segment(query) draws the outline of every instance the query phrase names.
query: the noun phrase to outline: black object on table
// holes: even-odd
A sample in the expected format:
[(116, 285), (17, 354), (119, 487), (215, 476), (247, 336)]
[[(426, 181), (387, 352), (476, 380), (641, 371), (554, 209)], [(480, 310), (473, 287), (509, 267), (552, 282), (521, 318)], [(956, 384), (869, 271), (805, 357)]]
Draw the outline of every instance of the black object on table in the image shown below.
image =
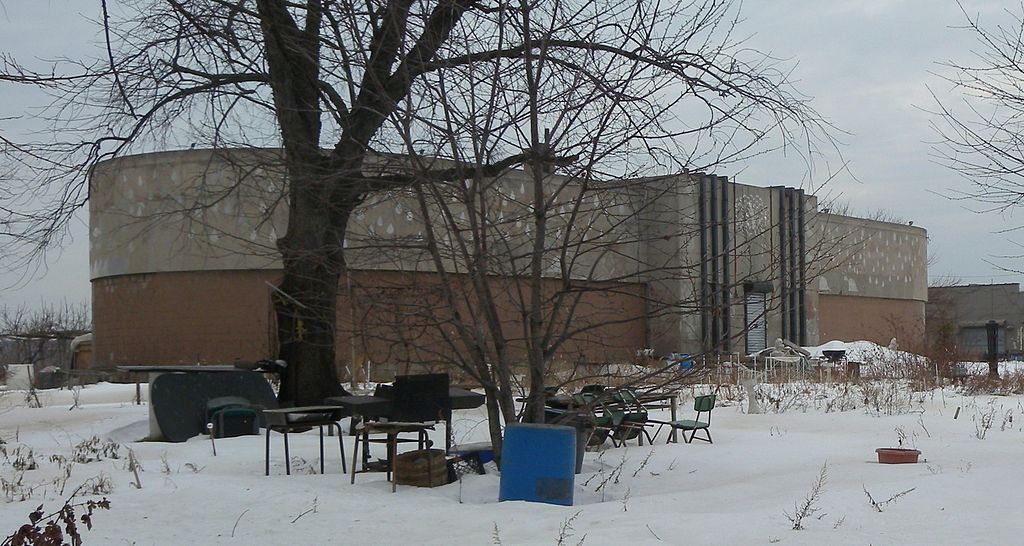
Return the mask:
[[(420, 374), (422, 375), (397, 376), (392, 388), (378, 389), (376, 398), (388, 398), (392, 401), (390, 413), (387, 420), (373, 421), (363, 421), (359, 431), (363, 446), (363, 462), (362, 471), (368, 471), (368, 454), (370, 442), (386, 444), (387, 449), (386, 470), (394, 492), (396, 482), (393, 477), (394, 467), (398, 443), (414, 441), (418, 443), (418, 449), (422, 450), (431, 447), (427, 432), (434, 429), (435, 422), (442, 419), (449, 423), (451, 413), (448, 374)], [(350, 481), (354, 484), (359, 443), (358, 438), (353, 455), (353, 466)], [(416, 439), (404, 439), (399, 436), (405, 433), (416, 433)], [(384, 434), (383, 438), (370, 438), (370, 434)], [(447, 437), (450, 429), (445, 431)]]
[[(325, 398), (325, 403), (337, 404), (350, 410), (353, 416), (372, 418), (390, 416), (393, 406), (392, 398), (383, 396), (363, 395), (347, 395)], [(451, 409), (472, 409), (482, 406), (485, 401), (485, 395), (457, 387), (448, 387)]]
[(225, 438), (246, 435), (258, 435), (261, 421), (260, 414), (262, 408), (252, 405), (248, 399), (240, 396), (224, 396), (208, 399), (206, 412), (208, 426), (212, 427), (210, 433), (213, 438)]
[(323, 432), (324, 426), (336, 428), (338, 435), (343, 474), (347, 473), (345, 458), (344, 445), (341, 428), (339, 421), (348, 414), (341, 406), (307, 406), (264, 410), (263, 415), (266, 422), (265, 475), (269, 476), (270, 466), (270, 431), (274, 430), (283, 433), (286, 468), (286, 473), (290, 476), (290, 458), (288, 438), (288, 432), (300, 432), (315, 426), (319, 428), (320, 470), (324, 474), (324, 455)]
[[(350, 395), (325, 398), (324, 403), (344, 407), (352, 417), (353, 428), (360, 419), (378, 419), (384, 417), (392, 419), (394, 408), (394, 402), (392, 398), (383, 396), (357, 395)], [(443, 413), (447, 431), (451, 429), (452, 423), (451, 409), (472, 409), (482, 406), (485, 401), (485, 395), (457, 387), (448, 387), (448, 394), (449, 410)], [(369, 455), (364, 449), (363, 458), (364, 467), (369, 461)], [(446, 431), (446, 453), (450, 448), (450, 436)]]
[[(325, 404), (344, 407), (353, 418), (353, 423), (357, 422), (360, 418), (367, 419), (386, 417), (391, 418), (393, 410), (393, 399), (383, 396), (361, 395), (349, 395), (345, 396), (328, 397), (323, 400)], [(485, 395), (457, 387), (448, 387), (450, 409), (474, 409), (483, 405), (485, 401)], [(451, 427), (451, 414), (449, 410), (444, 416), (447, 426)]]

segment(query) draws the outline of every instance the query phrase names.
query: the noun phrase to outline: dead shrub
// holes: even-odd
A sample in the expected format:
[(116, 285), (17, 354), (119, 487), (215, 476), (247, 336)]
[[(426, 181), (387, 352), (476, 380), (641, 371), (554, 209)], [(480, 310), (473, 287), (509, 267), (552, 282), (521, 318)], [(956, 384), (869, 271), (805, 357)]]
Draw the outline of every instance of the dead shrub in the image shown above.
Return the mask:
[(111, 502), (104, 497), (100, 500), (92, 500), (73, 502), (80, 491), (76, 490), (57, 511), (46, 515), (41, 504), (27, 516), (29, 521), (3, 540), (2, 546), (84, 544), (78, 524), (84, 524), (87, 530), (92, 530), (92, 514), (97, 510), (109, 510)]
[(99, 437), (95, 436), (81, 442), (73, 447), (72, 460), (77, 463), (82, 463), (82, 464), (101, 461), (105, 459), (119, 459), (121, 446), (113, 440), (101, 441)]

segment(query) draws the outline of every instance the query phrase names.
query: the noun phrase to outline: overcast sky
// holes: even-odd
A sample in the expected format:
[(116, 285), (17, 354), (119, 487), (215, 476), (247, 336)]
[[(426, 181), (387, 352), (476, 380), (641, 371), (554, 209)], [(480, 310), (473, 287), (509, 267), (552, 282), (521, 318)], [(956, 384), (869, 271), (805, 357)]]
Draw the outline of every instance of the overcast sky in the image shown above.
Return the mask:
[[(970, 203), (950, 201), (940, 195), (968, 189), (965, 180), (931, 160), (933, 135), (929, 123), (934, 105), (928, 87), (945, 97), (950, 87), (933, 73), (949, 73), (938, 62), (970, 59), (974, 41), (970, 33), (955, 28), (965, 20), (954, 0), (764, 0), (745, 3), (740, 34), (751, 36), (748, 45), (792, 62), (799, 90), (812, 97), (815, 108), (844, 132), (842, 153), (850, 168), (828, 185), (827, 195), (849, 205), (854, 213), (867, 216), (878, 211), (928, 229), (931, 281), (949, 276), (969, 283), (1020, 282), (1023, 276), (986, 263), (991, 260), (1006, 267), (1022, 269), (1022, 260), (1000, 258), (1020, 251), (1013, 236), (998, 232), (1024, 223), (1024, 218), (972, 213)], [(99, 18), (99, 2), (58, 0), (39, 1), (0, 2), (0, 51), (25, 58), (96, 53), (97, 28), (85, 20)], [(71, 240), (62, 252), (53, 252), (43, 267), (20, 275), (0, 274), (0, 306), (38, 305), (42, 302), (83, 302), (89, 299), (87, 231), (84, 214), (76, 223)], [(805, 164), (798, 158), (775, 154), (721, 174), (745, 184), (800, 186), (805, 177)], [(40, 97), (0, 85), (0, 118), (25, 114), (27, 106), (39, 103)], [(991, 24), (1009, 19), (1002, 10), (1013, 3), (964, 0), (965, 9)], [(821, 161), (818, 176), (826, 169)]]

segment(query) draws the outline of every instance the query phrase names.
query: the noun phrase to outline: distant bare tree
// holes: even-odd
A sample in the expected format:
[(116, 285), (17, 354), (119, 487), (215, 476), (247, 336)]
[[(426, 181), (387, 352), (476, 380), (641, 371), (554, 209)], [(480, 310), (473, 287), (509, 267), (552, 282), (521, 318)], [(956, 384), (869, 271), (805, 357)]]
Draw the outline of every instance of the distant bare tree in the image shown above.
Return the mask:
[(65, 303), (61, 305), (47, 305), (37, 309), (31, 309), (25, 306), (14, 308), (4, 307), (0, 309), (0, 335), (16, 335), (28, 337), (55, 337), (72, 338), (91, 331), (90, 313), (86, 305)]
[(986, 25), (959, 4), (966, 21), (962, 29), (974, 37), (973, 56), (967, 61), (948, 61), (942, 64), (950, 70), (944, 77), (960, 95), (960, 100), (941, 100), (933, 93), (938, 108), (933, 126), (941, 140), (935, 149), (938, 160), (964, 176), (971, 185), (970, 189), (954, 193), (953, 198), (972, 201), (983, 205), (981, 211), (1005, 213), (1024, 205), (1024, 4), (1016, 10), (1006, 8), (1004, 22)]
[(50, 305), (35, 309), (24, 307), (12, 308), (6, 307), (0, 308), (0, 363), (35, 363), (53, 360), (60, 364), (70, 361), (70, 355), (65, 354), (69, 348), (68, 343), (74, 338), (91, 331), (90, 310), (83, 304), (74, 305), (66, 303), (62, 305)]

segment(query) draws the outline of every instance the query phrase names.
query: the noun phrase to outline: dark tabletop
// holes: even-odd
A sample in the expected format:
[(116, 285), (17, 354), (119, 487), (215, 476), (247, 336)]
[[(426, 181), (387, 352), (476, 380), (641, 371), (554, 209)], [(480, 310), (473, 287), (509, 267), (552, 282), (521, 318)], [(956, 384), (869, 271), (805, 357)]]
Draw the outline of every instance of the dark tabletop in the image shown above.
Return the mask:
[[(352, 414), (367, 417), (377, 417), (386, 416), (391, 413), (393, 405), (391, 398), (366, 395), (360, 396), (354, 395), (325, 398), (325, 403), (339, 405), (349, 410)], [(457, 387), (449, 387), (449, 396), (452, 409), (471, 409), (479, 407), (485, 403), (485, 395)]]
[[(316, 425), (333, 423), (342, 419), (348, 414), (345, 408), (335, 405), (324, 405), (320, 406), (304, 406), (262, 410), (268, 425), (294, 425), (299, 424)], [(317, 419), (311, 418), (321, 413), (321, 418)]]
[(182, 372), (189, 373), (212, 372), (243, 371), (248, 371), (231, 365), (210, 365), (206, 366), (198, 365), (170, 366), (147, 365), (117, 366), (117, 370), (131, 372)]
[(482, 406), (486, 399), (485, 395), (457, 387), (450, 387), (449, 392), (449, 396), (451, 403), (453, 409), (473, 409)]
[(320, 405), (318, 406), (300, 406), (283, 408), (267, 409), (262, 410), (265, 413), (298, 413), (323, 412), (337, 410), (341, 407), (334, 405)]
[(362, 396), (356, 395), (329, 397), (323, 401), (328, 404), (334, 404), (346, 408), (351, 414), (370, 418), (386, 416), (391, 413), (393, 405), (393, 401), (389, 398), (364, 395)]

